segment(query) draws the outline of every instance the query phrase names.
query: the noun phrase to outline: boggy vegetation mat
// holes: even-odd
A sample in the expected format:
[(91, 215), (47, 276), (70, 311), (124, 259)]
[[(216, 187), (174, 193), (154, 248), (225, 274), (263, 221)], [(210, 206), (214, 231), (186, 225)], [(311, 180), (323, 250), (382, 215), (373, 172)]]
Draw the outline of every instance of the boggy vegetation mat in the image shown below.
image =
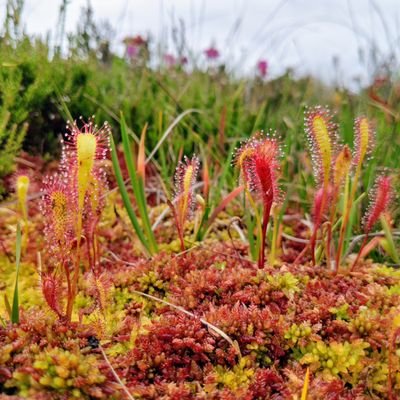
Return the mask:
[(354, 148), (340, 144), (337, 128), (327, 108), (317, 107), (306, 110), (305, 124), (316, 182), (310, 218), (305, 218), (301, 205), (289, 198), (281, 184), (281, 143), (277, 134), (258, 132), (238, 147), (221, 174), (232, 168), (238, 176), (237, 187), (214, 195), (207, 159), (180, 156), (174, 179), (175, 191), (170, 197), (164, 189), (161, 201), (151, 197), (154, 190), (164, 186), (145, 152), (146, 126), (134, 153), (125, 120), (121, 118), (122, 151), (118, 151), (107, 124), (99, 128), (92, 122), (70, 123), (59, 166), (48, 165), (45, 178), (20, 170), (14, 178), (15, 198), (1, 208), (1, 278), (0, 373), (1, 398), (58, 399), (302, 399), (396, 399), (400, 394), (400, 272), (375, 258), (374, 249), (381, 248), (386, 260), (399, 264), (391, 205), (394, 201), (395, 179), (388, 173), (378, 175), (365, 211), (361, 205), (366, 193), (359, 187), (374, 141), (373, 123), (363, 116), (354, 121)]
[[(400, 392), (400, 376), (398, 372), (398, 358), (393, 340), (398, 327), (394, 311), (399, 304), (400, 288), (400, 273), (381, 265), (366, 264), (362, 270), (333, 277), (322, 267), (284, 265), (259, 269), (247, 260), (246, 250), (238, 243), (228, 245), (211, 242), (182, 255), (160, 254), (150, 261), (136, 261), (131, 265), (117, 261), (104, 261), (100, 278), (108, 288), (103, 294), (107, 305), (101, 317), (92, 311), (98, 297), (87, 273), (81, 281), (78, 305), (81, 323), (60, 321), (46, 309), (38, 296), (25, 299), (20, 324), (0, 328), (1, 391), (33, 399), (98, 398), (126, 398), (97, 347), (99, 337), (110, 362), (134, 398), (155, 399), (232, 399), (299, 398), (304, 383), (306, 368), (310, 367), (311, 375), (308, 398), (329, 398), (352, 399), (385, 398), (388, 394), (388, 378), (391, 370), (393, 396)], [(193, 317), (138, 293), (140, 292), (163, 299), (190, 312)], [(223, 330), (236, 345), (232, 345), (202, 322), (201, 318)], [(29, 265), (24, 265), (24, 276), (21, 282), (26, 288), (38, 278), (28, 273)]]

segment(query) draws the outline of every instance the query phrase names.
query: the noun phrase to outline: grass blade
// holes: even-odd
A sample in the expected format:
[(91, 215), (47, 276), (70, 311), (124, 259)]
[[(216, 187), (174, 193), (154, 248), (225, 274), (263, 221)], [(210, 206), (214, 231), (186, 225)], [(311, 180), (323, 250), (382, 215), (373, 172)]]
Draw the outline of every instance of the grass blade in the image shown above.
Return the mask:
[(119, 189), (125, 207), (131, 222), (141, 242), (149, 254), (151, 254), (150, 248), (145, 236), (141, 228), (134, 211), (129, 198), (128, 192), (125, 185), (119, 163), (116, 150), (115, 144), (113, 139), (111, 135), (110, 145), (111, 149), (111, 155), (113, 167)]
[[(142, 132), (142, 136), (139, 149), (138, 164), (137, 164), (140, 169), (136, 170), (133, 156), (128, 134), (125, 120), (123, 115), (121, 115), (121, 131), (122, 143), (124, 151), (124, 155), (133, 190), (138, 209), (142, 222), (144, 233), (146, 236), (146, 240), (148, 243), (148, 249), (151, 255), (158, 251), (156, 241), (151, 226), (148, 214), (145, 194), (144, 189), (144, 171), (145, 165), (144, 160), (145, 156), (144, 151), (144, 142), (146, 127), (146, 125)], [(141, 177), (140, 173), (143, 174)]]
[(157, 144), (151, 152), (146, 161), (147, 162), (149, 162), (154, 156), (162, 144), (172, 131), (175, 126), (187, 115), (193, 113), (202, 113), (202, 111), (195, 109), (188, 109), (177, 116), (171, 124), (164, 133), (162, 137), (160, 139)]
[(306, 374), (304, 380), (303, 388), (302, 389), (301, 400), (307, 400), (308, 389), (309, 385), (309, 368), (307, 368)]
[(400, 258), (396, 249), (392, 233), (391, 228), (385, 216), (386, 215), (381, 215), (380, 220), (382, 226), (385, 234), (385, 236), (387, 243), (387, 249), (389, 254), (392, 259), (396, 264), (400, 264)]
[(13, 297), (13, 301), (11, 313), (11, 322), (16, 324), (19, 323), (19, 301), (18, 284), (19, 272), (20, 268), (21, 250), (21, 241), (22, 243), (21, 234), (21, 228), (19, 222), (17, 225), (16, 248), (16, 278)]

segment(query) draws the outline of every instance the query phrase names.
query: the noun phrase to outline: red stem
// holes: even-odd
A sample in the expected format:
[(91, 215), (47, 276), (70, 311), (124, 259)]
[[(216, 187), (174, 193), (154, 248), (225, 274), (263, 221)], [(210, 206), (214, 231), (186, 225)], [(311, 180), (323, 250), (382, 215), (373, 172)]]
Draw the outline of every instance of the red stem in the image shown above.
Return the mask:
[(265, 263), (265, 254), (266, 236), (267, 228), (269, 220), (271, 207), (272, 207), (272, 202), (268, 202), (264, 204), (263, 218), (262, 231), (262, 233), (260, 251), (259, 260), (258, 264), (259, 268), (263, 268)]
[(310, 242), (311, 249), (312, 263), (315, 267), (316, 262), (315, 257), (315, 248), (318, 229), (319, 229), (323, 212), (325, 205), (327, 193), (327, 186), (326, 184), (323, 193), (320, 209), (318, 213), (318, 215), (316, 215), (313, 233)]
[(353, 271), (357, 264), (364, 248), (367, 242), (368, 238), (368, 232), (366, 232), (366, 234), (362, 243), (360, 249), (354, 262), (350, 269), (350, 271)]

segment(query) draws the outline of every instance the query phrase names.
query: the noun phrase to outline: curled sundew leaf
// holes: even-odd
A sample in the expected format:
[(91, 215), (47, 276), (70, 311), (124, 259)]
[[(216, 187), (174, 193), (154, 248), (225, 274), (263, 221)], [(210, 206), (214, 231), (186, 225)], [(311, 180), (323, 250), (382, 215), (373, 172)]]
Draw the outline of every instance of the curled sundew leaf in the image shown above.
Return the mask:
[(146, 132), (147, 130), (148, 125), (147, 122), (143, 128), (141, 135), (138, 152), (137, 163), (137, 171), (138, 177), (141, 177), (144, 185), (145, 179), (145, 168), (146, 164), (145, 145)]
[[(267, 227), (269, 222), (271, 208), (274, 203), (279, 203), (281, 198), (280, 187), (279, 189), (278, 179), (280, 172), (280, 165), (279, 160), (281, 153), (279, 142), (274, 136), (270, 135), (263, 137), (257, 135), (245, 142), (244, 142), (236, 152), (234, 157), (235, 163), (240, 169), (243, 177), (244, 185), (249, 191), (255, 194), (256, 198), (262, 202), (263, 206), (263, 215), (262, 222), (259, 223), (261, 238), (258, 263), (259, 267), (263, 267), (265, 259), (265, 247)], [(250, 196), (250, 202), (254, 203)]]
[(362, 164), (366, 156), (368, 156), (372, 149), (374, 142), (375, 136), (375, 132), (372, 123), (366, 117), (362, 116), (355, 119), (354, 130), (354, 145), (353, 160), (353, 164), (357, 170), (361, 169)]
[(263, 138), (256, 134), (253, 138), (243, 143), (235, 153), (234, 158), (234, 164), (240, 169), (244, 181), (244, 185), (260, 199), (265, 203), (279, 202), (280, 198), (280, 191), (278, 183), (278, 179), (280, 171), (280, 165), (279, 160), (281, 153), (279, 142), (275, 137), (269, 136)]
[(349, 174), (352, 160), (351, 153), (349, 148), (346, 144), (336, 157), (333, 168), (333, 183), (335, 188), (340, 187), (348, 174)]
[(378, 220), (381, 214), (386, 211), (390, 203), (393, 196), (393, 191), (391, 182), (391, 178), (388, 176), (380, 176), (377, 180), (374, 188), (372, 191), (372, 199), (369, 206), (368, 205), (368, 210), (363, 220), (364, 232), (369, 233)]
[(197, 179), (200, 163), (199, 158), (194, 154), (191, 159), (190, 159), (185, 156), (183, 161), (179, 162), (178, 166), (177, 166), (174, 178), (175, 186), (175, 206), (179, 224), (182, 228), (187, 219), (189, 219), (194, 208), (195, 204), (195, 200), (193, 187)]
[(43, 295), (48, 305), (52, 311), (56, 313), (58, 317), (62, 318), (62, 307), (60, 303), (61, 293), (61, 286), (58, 277), (53, 273), (46, 273), (41, 276), (41, 286)]
[(18, 203), (20, 209), (22, 214), (22, 217), (25, 223), (27, 222), (28, 216), (27, 200), (28, 192), (30, 184), (30, 179), (28, 175), (23, 173), (17, 175), (15, 181), (15, 187), (17, 195)]
[(333, 122), (329, 110), (322, 107), (318, 106), (313, 108), (308, 109), (305, 114), (305, 129), (310, 145), (311, 156), (313, 163), (314, 173), (318, 181), (325, 186), (327, 186), (330, 180), (332, 163), (335, 151), (336, 141), (336, 126)]
[(322, 217), (329, 207), (329, 204), (332, 197), (332, 187), (328, 185), (328, 189), (326, 192), (324, 188), (320, 188), (315, 192), (312, 213), (314, 220), (314, 224), (319, 225), (314, 228), (318, 229), (320, 225)]

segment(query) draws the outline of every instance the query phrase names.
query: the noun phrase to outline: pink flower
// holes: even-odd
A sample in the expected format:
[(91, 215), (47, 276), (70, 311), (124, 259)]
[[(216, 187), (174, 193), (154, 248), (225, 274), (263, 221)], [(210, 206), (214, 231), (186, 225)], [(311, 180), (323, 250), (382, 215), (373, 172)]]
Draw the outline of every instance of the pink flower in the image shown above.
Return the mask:
[(204, 54), (205, 54), (208, 60), (216, 60), (218, 57), (219, 59), (220, 54), (219, 51), (214, 47), (212, 46), (205, 50), (204, 49)]
[(163, 60), (166, 66), (170, 68), (175, 66), (177, 63), (177, 61), (174, 55), (168, 53), (163, 55)]
[(265, 60), (259, 60), (257, 64), (257, 68), (259, 75), (263, 78), (265, 78), (267, 74), (268, 70), (268, 62)]
[(130, 59), (134, 59), (138, 57), (140, 53), (141, 49), (147, 46), (147, 40), (142, 37), (141, 35), (136, 35), (138, 36), (130, 37), (126, 37), (123, 41), (126, 47), (126, 54)]
[(139, 54), (140, 49), (139, 48), (138, 46), (132, 44), (128, 44), (126, 50), (127, 56), (131, 59), (136, 58)]

